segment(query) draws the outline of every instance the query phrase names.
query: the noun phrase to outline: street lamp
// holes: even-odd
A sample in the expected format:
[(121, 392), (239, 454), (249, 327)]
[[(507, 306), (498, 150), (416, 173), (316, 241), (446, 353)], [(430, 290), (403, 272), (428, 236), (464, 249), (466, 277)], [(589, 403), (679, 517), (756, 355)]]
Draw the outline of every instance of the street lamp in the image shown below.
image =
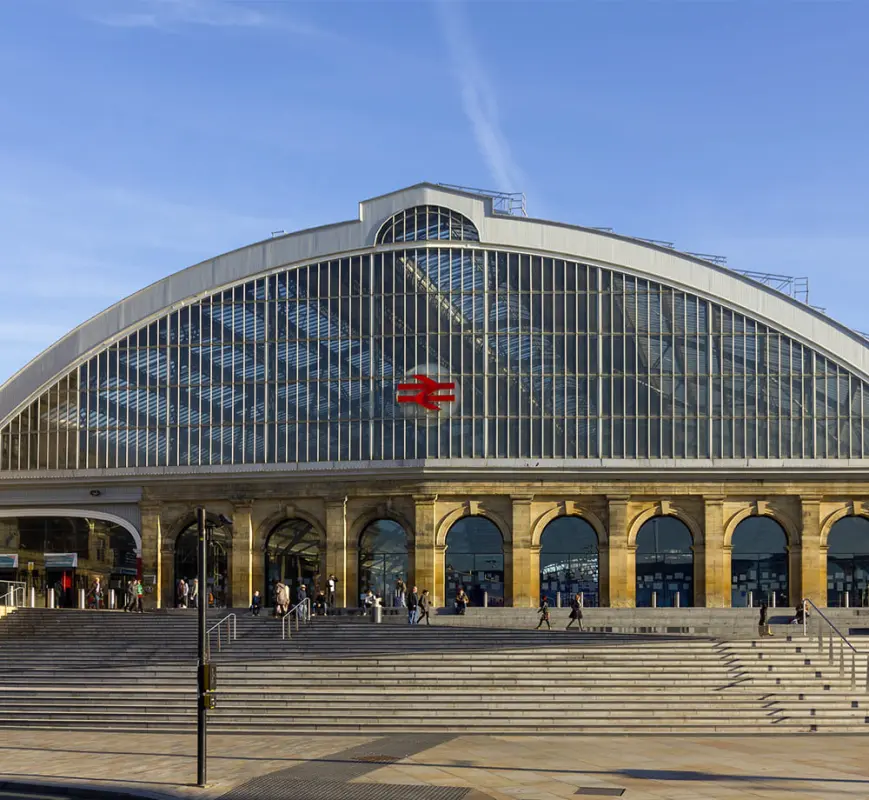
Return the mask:
[(198, 609), (198, 677), (197, 712), (197, 786), (204, 787), (206, 783), (206, 756), (207, 711), (214, 707), (215, 675), (209, 660), (206, 626), (208, 605), (207, 570), (208, 545), (214, 527), (231, 527), (231, 520), (221, 513), (218, 518), (218, 522), (216, 526), (207, 519), (207, 513), (204, 507), (197, 507), (196, 512), (198, 539), (198, 574), (199, 586)]

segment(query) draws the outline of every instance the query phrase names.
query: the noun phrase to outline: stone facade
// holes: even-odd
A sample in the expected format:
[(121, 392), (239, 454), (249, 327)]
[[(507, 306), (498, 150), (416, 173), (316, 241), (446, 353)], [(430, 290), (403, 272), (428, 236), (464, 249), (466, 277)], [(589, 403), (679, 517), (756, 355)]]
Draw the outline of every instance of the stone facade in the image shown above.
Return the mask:
[(156, 602), (164, 607), (173, 604), (175, 539), (192, 521), (196, 504), (234, 518), (227, 556), (227, 606), (246, 606), (253, 590), (264, 586), (264, 551), (269, 533), (284, 519), (302, 518), (310, 523), (320, 538), (321, 574), (338, 576), (338, 606), (355, 606), (359, 589), (357, 541), (368, 523), (382, 518), (398, 521), (408, 534), (409, 582), (430, 588), (437, 604), (443, 602), (446, 538), (453, 523), (472, 514), (486, 517), (497, 526), (504, 540), (505, 605), (524, 607), (534, 606), (540, 594), (540, 549), (544, 529), (555, 519), (564, 515), (582, 517), (596, 530), (599, 544), (600, 605), (630, 608), (636, 604), (636, 538), (644, 522), (658, 516), (673, 516), (683, 521), (693, 536), (695, 606), (728, 607), (731, 599), (731, 540), (738, 524), (751, 516), (766, 516), (778, 521), (788, 537), (789, 605), (806, 596), (826, 605), (827, 538), (833, 523), (849, 515), (869, 517), (869, 483), (840, 483), (747, 481), (722, 483), (629, 481), (589, 484), (536, 482), (460, 483), (444, 481), (397, 482), (371, 486), (355, 481), (342, 485), (312, 481), (303, 487), (255, 482), (227, 490), (210, 482), (188, 481), (145, 485), (141, 508), (144, 572), (157, 574)]

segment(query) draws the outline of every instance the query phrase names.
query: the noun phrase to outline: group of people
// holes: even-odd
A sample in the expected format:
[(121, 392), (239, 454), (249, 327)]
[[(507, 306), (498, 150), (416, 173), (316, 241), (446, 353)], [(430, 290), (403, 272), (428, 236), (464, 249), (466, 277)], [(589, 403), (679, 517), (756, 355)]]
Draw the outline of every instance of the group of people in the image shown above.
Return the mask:
[[(577, 593), (572, 599), (570, 605), (570, 609), (569, 622), (565, 629), (570, 629), (576, 621), (578, 631), (583, 631), (583, 606), (581, 594)], [(541, 600), (538, 612), (540, 618), (535, 630), (539, 630), (544, 623), (546, 624), (548, 629), (551, 630), (551, 612), (548, 597), (544, 595)]]
[[(758, 634), (760, 637), (769, 636), (774, 636), (768, 622), (768, 606), (766, 602), (763, 602), (760, 607), (758, 623)], [(803, 624), (808, 618), (808, 614), (806, 610), (804, 602), (800, 602), (795, 607), (794, 614), (789, 622), (792, 624)]]
[(200, 599), (199, 584), (198, 578), (194, 578), (190, 583), (183, 578), (178, 580), (177, 591), (177, 608), (197, 608)]
[[(407, 608), (408, 624), (421, 624), (423, 620), (430, 626), (430, 615), (432, 604), (429, 590), (425, 589), (420, 593), (417, 586), (413, 586), (410, 592), (406, 591), (406, 586), (400, 578), (396, 587), (395, 602), (395, 608)], [(384, 604), (382, 595), (370, 589), (361, 596), (361, 609), (363, 614), (369, 613), (376, 608), (382, 608)]]
[[(143, 613), (143, 600), (145, 592), (142, 581), (138, 579), (132, 579), (127, 584), (125, 593), (124, 612), (136, 612)], [(106, 608), (105, 591), (101, 578), (97, 576), (94, 580), (88, 595), (88, 606), (92, 609), (98, 610)]]

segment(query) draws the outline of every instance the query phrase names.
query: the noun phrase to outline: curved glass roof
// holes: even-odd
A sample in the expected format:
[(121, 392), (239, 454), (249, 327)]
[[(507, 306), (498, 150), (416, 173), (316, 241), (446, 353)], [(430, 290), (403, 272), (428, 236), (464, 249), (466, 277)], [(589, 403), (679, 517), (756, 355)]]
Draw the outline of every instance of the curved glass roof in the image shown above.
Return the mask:
[[(0, 472), (16, 471), (493, 458), (550, 459), (836, 459), (869, 457), (869, 395), (866, 384), (841, 365), (765, 323), (678, 288), (579, 261), (490, 248), (426, 244), (317, 262), (242, 282), (136, 328), (65, 374), (0, 430)], [(444, 384), (433, 391), (426, 380)]]
[(479, 233), (471, 220), (459, 213), (439, 206), (427, 205), (414, 207), (398, 212), (386, 221), (377, 234), (376, 243), (381, 244), (437, 240), (479, 241)]

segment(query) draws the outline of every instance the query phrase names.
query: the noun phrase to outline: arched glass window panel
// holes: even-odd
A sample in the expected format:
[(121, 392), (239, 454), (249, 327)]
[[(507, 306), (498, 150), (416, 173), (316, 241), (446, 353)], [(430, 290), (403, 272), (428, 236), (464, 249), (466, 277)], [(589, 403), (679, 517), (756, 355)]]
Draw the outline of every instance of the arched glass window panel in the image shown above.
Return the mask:
[[(103, 603), (107, 602), (109, 588), (123, 589), (128, 581), (137, 577), (139, 564), (135, 541), (129, 531), (117, 523), (84, 517), (23, 516), (19, 517), (0, 517), (0, 589), (0, 596), (6, 594), (13, 583), (27, 581), (40, 595), (49, 588), (55, 589), (55, 602), (60, 607), (78, 607), (78, 589), (88, 591), (88, 604), (92, 607), (96, 604), (90, 592), (94, 578), (99, 575), (103, 589)], [(34, 567), (28, 569), (30, 561)]]
[[(225, 606), (227, 594), (229, 536), (223, 528), (215, 528), (209, 532), (207, 543), (207, 587), (209, 594), (209, 604), (218, 607)], [(176, 606), (182, 602), (178, 590), (182, 578), (190, 586), (198, 577), (199, 571), (198, 532), (197, 525), (193, 523), (183, 530), (176, 539), (175, 548), (175, 573), (174, 590)], [(206, 595), (201, 586), (199, 590), (200, 599)]]
[(694, 587), (693, 572), (694, 568), (693, 537), (684, 522), (673, 516), (657, 516), (644, 523), (637, 535), (636, 564), (636, 607), (649, 607), (654, 605), (659, 607), (694, 606)]
[(479, 241), (479, 235), (475, 225), (465, 216), (449, 209), (437, 206), (417, 206), (397, 213), (385, 222), (378, 233), (376, 240), (377, 244), (387, 244), (436, 240)]
[(306, 596), (313, 600), (321, 587), (320, 573), (321, 553), (321, 538), (311, 523), (302, 519), (294, 518), (285, 520), (273, 528), (266, 541), (265, 550), (265, 583), (263, 594), (267, 604), (274, 605), (274, 587), (277, 581), (281, 580), (289, 587), (291, 607), (299, 601), (299, 589), (303, 584), (306, 588)]
[(547, 525), (541, 537), (540, 564), (540, 577), (541, 597), (546, 596), (553, 607), (560, 592), (562, 605), (566, 607), (576, 594), (581, 594), (584, 606), (591, 607), (599, 606), (599, 547), (597, 535), (593, 527), (584, 519), (574, 516), (557, 517)]
[(489, 606), (504, 606), (504, 569), (503, 538), (496, 524), (483, 516), (468, 516), (457, 521), (447, 534), (445, 560), (445, 596), (448, 607), (453, 604), (459, 588), (464, 588), (469, 596), (472, 606), (482, 606), (487, 593)]
[(832, 607), (869, 607), (869, 519), (857, 516), (850, 516), (839, 520), (833, 525), (828, 538), (827, 573), (827, 606)]
[(359, 587), (360, 595), (371, 589), (376, 594), (380, 594), (386, 606), (396, 605), (397, 601), (395, 587), (399, 577), (407, 583), (409, 562), (408, 557), (407, 534), (402, 525), (393, 520), (381, 519), (368, 524), (360, 537), (359, 544)]
[(765, 602), (771, 607), (787, 607), (789, 602), (789, 564), (786, 533), (778, 522), (768, 516), (752, 516), (742, 521), (733, 533), (731, 555), (732, 593), (731, 602), (733, 607), (758, 606)]

